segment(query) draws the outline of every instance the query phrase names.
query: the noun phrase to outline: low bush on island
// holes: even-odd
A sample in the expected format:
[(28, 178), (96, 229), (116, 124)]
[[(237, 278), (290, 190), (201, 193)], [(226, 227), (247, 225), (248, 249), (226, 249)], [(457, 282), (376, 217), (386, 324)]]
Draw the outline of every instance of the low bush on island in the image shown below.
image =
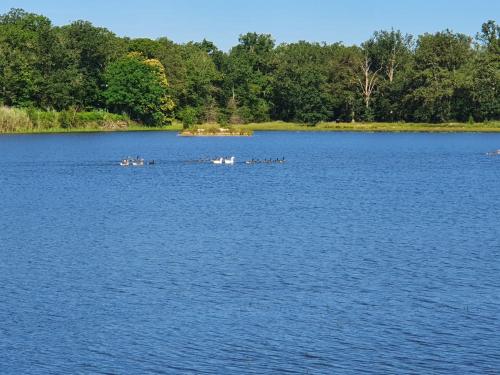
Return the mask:
[(180, 135), (189, 136), (250, 136), (253, 134), (253, 130), (247, 127), (241, 126), (231, 126), (223, 125), (212, 123), (213, 124), (196, 125), (183, 129)]

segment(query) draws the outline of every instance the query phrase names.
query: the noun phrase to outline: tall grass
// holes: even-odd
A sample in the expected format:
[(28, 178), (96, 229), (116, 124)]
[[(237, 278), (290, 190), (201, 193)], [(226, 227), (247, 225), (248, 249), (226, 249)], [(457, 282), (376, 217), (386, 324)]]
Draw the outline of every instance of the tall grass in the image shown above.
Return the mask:
[(33, 125), (31, 120), (26, 111), (20, 109), (7, 107), (5, 106), (0, 106), (0, 132), (13, 132), (21, 130), (28, 130), (32, 129)]
[(54, 128), (59, 127), (59, 113), (55, 111), (44, 111), (33, 108), (27, 108), (29, 109), (24, 109), (29, 117), (33, 125), (33, 129), (41, 130), (45, 130)]
[(496, 121), (470, 124), (468, 123), (440, 123), (436, 124), (426, 123), (381, 123), (373, 122), (345, 123), (323, 122), (313, 126), (307, 126), (306, 124), (294, 123), (289, 123), (278, 121), (273, 122), (261, 123), (252, 123), (240, 126), (244, 128), (256, 131), (311, 131), (315, 132), (322, 131), (328, 131), (339, 132), (343, 131), (356, 132), (500, 132), (500, 121)]
[(0, 106), (0, 133), (33, 132), (68, 131), (74, 130), (78, 131), (93, 130), (124, 130), (130, 127), (140, 127), (140, 125), (132, 121), (125, 115), (114, 114), (103, 111), (79, 112), (71, 108), (60, 112), (54, 111), (48, 111), (32, 108), (13, 108), (5, 106)]

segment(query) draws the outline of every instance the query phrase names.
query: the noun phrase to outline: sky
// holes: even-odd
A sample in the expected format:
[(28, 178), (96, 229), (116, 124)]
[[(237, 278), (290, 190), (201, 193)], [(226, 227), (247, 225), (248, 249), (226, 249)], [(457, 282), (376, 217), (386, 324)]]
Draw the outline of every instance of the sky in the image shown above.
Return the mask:
[(108, 28), (119, 36), (158, 38), (165, 36), (178, 43), (207, 39), (214, 42), (218, 47), (226, 51), (238, 43), (238, 36), (247, 32), (271, 33), (278, 43), (302, 40), (332, 43), (359, 44), (366, 40), (377, 30), (399, 29), (403, 32), (415, 35), (448, 29), (474, 36), (480, 29), (482, 23), (490, 19), (500, 22), (500, 0), (294, 0), (124, 0), (0, 0), (0, 13), (5, 13), (11, 8), (21, 8), (27, 11), (45, 15), (56, 25), (63, 25), (79, 19), (91, 21), (94, 25)]

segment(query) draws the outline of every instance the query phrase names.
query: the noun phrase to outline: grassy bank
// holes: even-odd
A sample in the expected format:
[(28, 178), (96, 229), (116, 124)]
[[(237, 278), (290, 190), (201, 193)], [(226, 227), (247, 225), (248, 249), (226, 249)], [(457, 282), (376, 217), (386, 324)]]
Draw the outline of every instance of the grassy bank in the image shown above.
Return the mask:
[[(160, 128), (144, 126), (131, 120), (127, 116), (114, 114), (103, 111), (83, 112), (78, 112), (70, 110), (61, 112), (51, 111), (43, 111), (35, 109), (19, 109), (0, 106), (0, 133), (8, 134), (39, 133), (66, 133), (89, 132), (126, 131), (171, 131), (180, 132), (184, 129), (181, 123), (175, 122), (171, 125)], [(482, 123), (442, 123), (438, 124), (420, 123), (338, 123), (324, 122), (311, 127), (304, 124), (275, 121), (271, 122), (246, 124), (227, 128), (238, 135), (249, 135), (254, 131), (336, 131), (365, 132), (500, 132), (500, 121), (494, 121)], [(208, 135), (217, 135), (220, 127), (214, 124), (203, 124), (189, 129), (198, 135), (200, 128)]]
[(103, 111), (79, 112), (73, 110), (69, 110), (60, 112), (54, 111), (44, 111), (32, 108), (22, 109), (0, 106), (0, 133), (8, 134), (41, 133), (105, 132), (106, 131), (141, 131), (164, 130), (179, 131), (183, 127), (179, 124), (163, 128), (147, 127), (133, 121), (125, 115), (114, 114)]
[(182, 130), (182, 124), (176, 124), (166, 127), (150, 127), (139, 124), (134, 124), (123, 128), (105, 128), (93, 125), (92, 126), (69, 128), (63, 128), (59, 127), (43, 129), (42, 128), (24, 129), (7, 132), (0, 132), (0, 134), (49, 134), (72, 133), (82, 133), (117, 132), (157, 132), (161, 131), (174, 132), (178, 132)]
[(481, 123), (442, 123), (438, 124), (424, 123), (336, 123), (329, 122), (321, 123), (314, 126), (296, 123), (289, 123), (277, 121), (276, 122), (254, 123), (241, 126), (254, 131), (338, 131), (361, 132), (500, 132), (500, 121), (496, 121)]

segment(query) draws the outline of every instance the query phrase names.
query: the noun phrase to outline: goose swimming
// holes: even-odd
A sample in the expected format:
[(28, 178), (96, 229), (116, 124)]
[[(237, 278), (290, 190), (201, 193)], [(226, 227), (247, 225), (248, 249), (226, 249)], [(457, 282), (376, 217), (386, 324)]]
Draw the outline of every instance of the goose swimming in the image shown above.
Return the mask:
[(235, 162), (235, 158), (233, 155), (231, 158), (227, 159), (228, 158), (224, 159), (224, 164), (233, 165)]

